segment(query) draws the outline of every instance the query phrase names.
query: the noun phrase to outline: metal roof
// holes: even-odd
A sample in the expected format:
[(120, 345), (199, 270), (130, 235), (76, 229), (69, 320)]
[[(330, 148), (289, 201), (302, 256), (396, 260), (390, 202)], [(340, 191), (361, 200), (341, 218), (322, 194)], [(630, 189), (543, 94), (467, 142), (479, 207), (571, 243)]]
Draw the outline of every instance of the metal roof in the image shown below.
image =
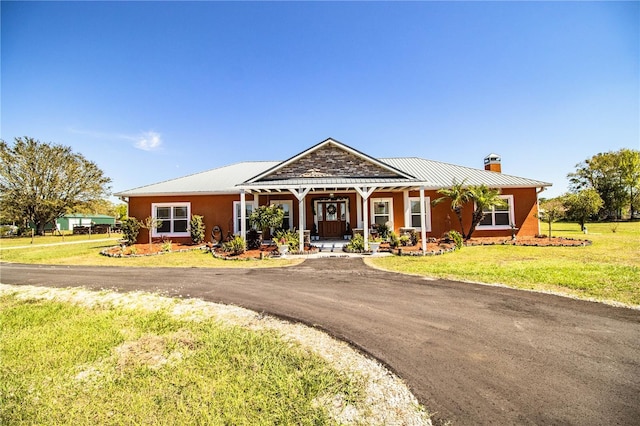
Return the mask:
[(437, 189), (450, 187), (453, 181), (474, 185), (484, 184), (490, 187), (503, 188), (512, 187), (542, 187), (551, 186), (551, 183), (468, 167), (413, 157), (403, 158), (382, 158), (378, 160), (409, 175), (416, 179), (390, 178), (300, 178), (250, 183), (246, 181), (280, 164), (278, 161), (258, 161), (238, 163), (187, 176), (116, 193), (115, 195), (124, 197), (137, 196), (229, 194), (239, 192), (240, 188), (258, 191), (270, 189), (283, 190), (291, 187), (298, 188), (302, 186), (309, 187), (319, 190), (334, 188), (346, 188), (354, 186), (377, 186), (387, 188), (398, 188), (424, 186), (428, 189)]
[(232, 193), (237, 194), (239, 191), (237, 185), (266, 170), (280, 163), (279, 161), (254, 161), (250, 162), (243, 162), (221, 167), (203, 172), (123, 191), (113, 195), (122, 197), (139, 196), (182, 195), (199, 195)]
[(479, 185), (484, 184), (490, 187), (500, 188), (511, 187), (540, 187), (551, 186), (551, 183), (484, 170), (414, 157), (406, 158), (381, 158), (380, 160), (389, 164), (414, 176), (419, 180), (428, 183), (426, 186), (433, 188), (441, 188), (450, 187), (454, 179), (458, 182), (464, 181), (469, 185)]

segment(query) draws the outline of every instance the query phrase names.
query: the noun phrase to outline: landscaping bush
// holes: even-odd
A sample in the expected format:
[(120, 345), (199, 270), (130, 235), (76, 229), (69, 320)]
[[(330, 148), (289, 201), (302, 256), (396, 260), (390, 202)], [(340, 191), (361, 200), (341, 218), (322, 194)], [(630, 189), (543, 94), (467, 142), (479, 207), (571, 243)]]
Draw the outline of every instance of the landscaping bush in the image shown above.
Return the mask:
[(411, 246), (412, 244), (412, 240), (410, 236), (408, 235), (403, 235), (399, 238), (399, 242), (402, 246), (406, 247), (407, 246)]
[(139, 232), (142, 225), (140, 221), (134, 217), (129, 217), (122, 222), (122, 230), (124, 238), (126, 241), (127, 245), (131, 245), (136, 243)]
[(251, 229), (247, 234), (247, 245), (248, 249), (259, 249), (261, 245), (261, 236), (259, 232), (254, 229)]
[(199, 215), (192, 215), (190, 222), (190, 235), (192, 240), (194, 244), (199, 244), (203, 242), (205, 238), (205, 226), (203, 220), (203, 216)]
[(236, 236), (231, 240), (223, 244), (222, 250), (233, 255), (239, 255), (245, 252), (246, 248), (246, 244), (244, 239), (240, 236)]
[(445, 235), (445, 239), (449, 240), (455, 243), (456, 249), (458, 250), (462, 248), (463, 246), (463, 239), (462, 235), (458, 232), (454, 230), (449, 230)]
[(300, 250), (299, 238), (299, 234), (293, 231), (289, 230), (281, 230), (275, 232), (275, 240), (280, 244), (288, 244), (290, 252), (299, 252)]
[(364, 236), (361, 234), (355, 234), (346, 246), (347, 250), (347, 251), (354, 252), (363, 252), (364, 250)]
[(376, 228), (381, 239), (386, 240), (391, 229), (388, 223), (383, 223), (385, 224), (380, 224), (376, 225)]
[(397, 248), (400, 242), (398, 237), (396, 233), (393, 231), (389, 231), (388, 236), (388, 241), (391, 248)]

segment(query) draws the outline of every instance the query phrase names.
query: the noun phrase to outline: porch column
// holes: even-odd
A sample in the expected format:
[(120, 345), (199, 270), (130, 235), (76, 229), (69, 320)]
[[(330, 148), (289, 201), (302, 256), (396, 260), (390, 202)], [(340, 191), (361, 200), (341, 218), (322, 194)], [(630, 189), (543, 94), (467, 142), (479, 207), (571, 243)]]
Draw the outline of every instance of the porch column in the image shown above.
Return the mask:
[(356, 228), (361, 228), (363, 227), (362, 208), (362, 198), (361, 196), (358, 192), (356, 195), (356, 199), (357, 217), (356, 215), (357, 224)]
[(246, 195), (244, 189), (240, 189), (240, 232), (241, 238), (246, 241), (246, 236), (247, 232), (246, 227)]
[(312, 188), (309, 187), (303, 190), (301, 186), (298, 190), (289, 187), (289, 191), (298, 199), (299, 205), (298, 207), (299, 211), (299, 233), (300, 251), (304, 251), (304, 203), (306, 196)]
[(425, 193), (424, 195), (425, 188), (423, 185), (420, 189), (420, 212), (421, 234), (421, 238), (422, 252), (424, 257), (426, 254), (427, 243), (426, 238), (426, 227), (425, 208), (424, 210), (425, 204)]
[(368, 199), (374, 191), (375, 191), (376, 187), (363, 187), (361, 188), (357, 187), (353, 187), (363, 199), (363, 220), (364, 242), (364, 250), (367, 251), (369, 250), (369, 245), (368, 241), (369, 235), (369, 226)]

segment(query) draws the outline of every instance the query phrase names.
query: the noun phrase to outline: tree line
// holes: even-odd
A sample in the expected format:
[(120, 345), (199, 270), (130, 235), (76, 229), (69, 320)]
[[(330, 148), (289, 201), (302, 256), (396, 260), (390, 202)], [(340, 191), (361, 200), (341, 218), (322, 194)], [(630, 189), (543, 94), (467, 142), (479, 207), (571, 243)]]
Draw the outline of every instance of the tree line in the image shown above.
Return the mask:
[(637, 217), (640, 206), (640, 151), (625, 148), (620, 150), (597, 154), (576, 165), (576, 170), (567, 175), (570, 182), (569, 192), (555, 198), (541, 201), (541, 219), (548, 223), (565, 218), (579, 223), (584, 232), (586, 222), (591, 219), (602, 220), (620, 220), (626, 218), (632, 219)]

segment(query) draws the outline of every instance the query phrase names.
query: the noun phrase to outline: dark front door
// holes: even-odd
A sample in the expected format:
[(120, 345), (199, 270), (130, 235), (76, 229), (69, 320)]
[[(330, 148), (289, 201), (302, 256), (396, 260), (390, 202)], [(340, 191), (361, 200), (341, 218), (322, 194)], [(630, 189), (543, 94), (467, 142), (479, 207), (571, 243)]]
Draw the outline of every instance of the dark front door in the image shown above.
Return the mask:
[(318, 203), (318, 233), (321, 238), (342, 238), (343, 235), (346, 229), (346, 201), (323, 201)]

